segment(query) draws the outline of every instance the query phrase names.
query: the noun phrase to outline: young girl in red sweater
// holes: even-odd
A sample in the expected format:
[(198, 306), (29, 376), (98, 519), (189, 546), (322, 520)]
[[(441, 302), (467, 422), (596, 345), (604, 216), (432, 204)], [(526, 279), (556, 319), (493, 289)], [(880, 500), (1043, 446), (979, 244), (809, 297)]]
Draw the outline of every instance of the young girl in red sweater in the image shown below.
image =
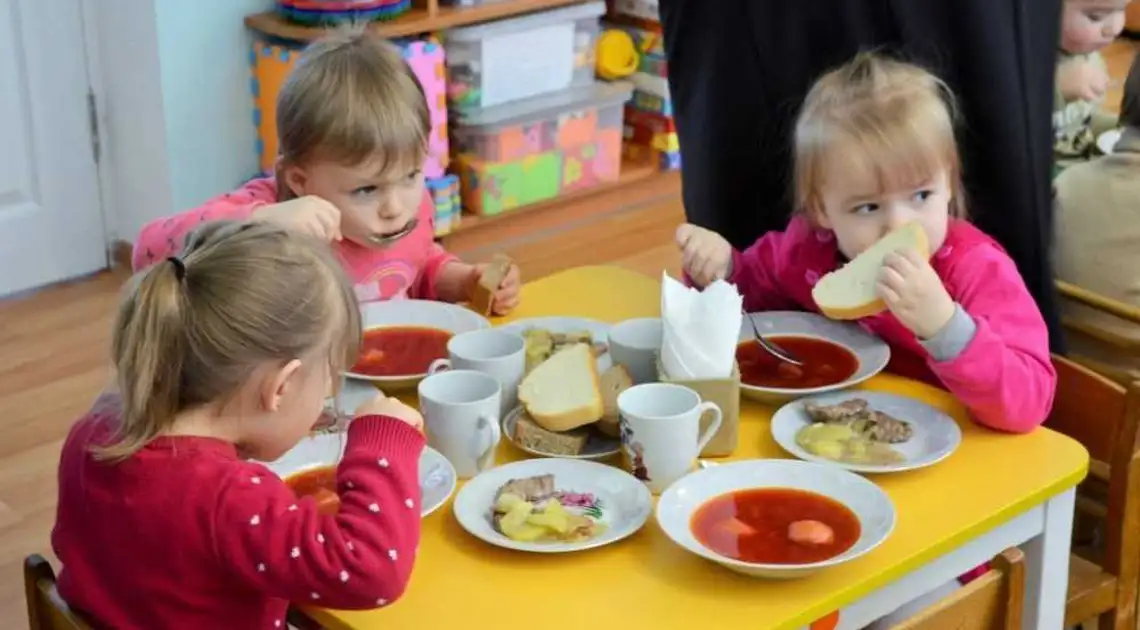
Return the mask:
[(59, 505), (51, 543), (63, 566), (58, 585), (62, 596), (97, 628), (124, 630), (200, 628), (245, 630), (283, 628), (289, 601), (346, 609), (381, 607), (400, 597), (409, 579), (420, 535), (418, 459), (424, 444), (421, 415), (395, 400), (381, 396), (361, 406), (347, 429), (346, 451), (336, 473), (341, 506), (337, 515), (322, 515), (311, 497), (300, 499), (259, 461), (275, 461), (311, 430), (346, 361), (354, 356), (360, 333), (359, 311), (349, 282), (326, 245), (270, 224), (224, 222), (206, 225), (190, 238), (184, 251), (134, 276), (116, 319), (112, 351), (119, 384), (73, 427), (64, 445), (59, 470)]

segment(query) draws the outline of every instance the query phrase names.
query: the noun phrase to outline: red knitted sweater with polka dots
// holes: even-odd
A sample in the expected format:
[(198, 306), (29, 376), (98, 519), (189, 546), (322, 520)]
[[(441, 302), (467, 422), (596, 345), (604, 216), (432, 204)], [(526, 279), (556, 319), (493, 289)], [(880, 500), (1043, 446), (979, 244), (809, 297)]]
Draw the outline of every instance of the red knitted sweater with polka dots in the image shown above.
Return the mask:
[(420, 535), (418, 459), (425, 440), (417, 430), (396, 419), (379, 416), (358, 417), (350, 424), (344, 456), (336, 475), (341, 508), (335, 516), (319, 514), (312, 498), (297, 499), (292, 491), (264, 466), (241, 459), (232, 443), (196, 437), (161, 437), (125, 461), (110, 463), (93, 458), (89, 447), (108, 441), (117, 423), (116, 404), (104, 401), (74, 426), (64, 445), (59, 468), (59, 505), (51, 543), (63, 566), (58, 585), (64, 599), (88, 617), (94, 627), (126, 630), (200, 628), (245, 630), (282, 628), (289, 601), (343, 609), (375, 608), (396, 600), (408, 584)]

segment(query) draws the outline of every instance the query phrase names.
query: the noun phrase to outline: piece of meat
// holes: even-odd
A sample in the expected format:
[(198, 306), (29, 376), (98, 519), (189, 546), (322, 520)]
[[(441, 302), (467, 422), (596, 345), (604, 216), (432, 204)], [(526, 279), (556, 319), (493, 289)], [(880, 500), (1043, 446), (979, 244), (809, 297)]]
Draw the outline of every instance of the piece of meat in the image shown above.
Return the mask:
[(824, 523), (814, 520), (803, 520), (792, 522), (788, 528), (788, 538), (794, 543), (807, 546), (826, 545), (834, 543), (834, 530)]
[(530, 503), (537, 503), (550, 497), (555, 492), (553, 475), (548, 474), (520, 479), (512, 479), (502, 486), (496, 494), (496, 503), (502, 494), (513, 494)]
[(849, 424), (860, 417), (865, 416), (869, 406), (867, 400), (856, 398), (832, 405), (826, 405), (808, 402), (804, 404), (804, 409), (812, 422), (823, 423)]
[(872, 440), (894, 444), (908, 441), (913, 436), (913, 429), (910, 424), (879, 411), (872, 411), (873, 420), (869, 424), (865, 432), (866, 436)]

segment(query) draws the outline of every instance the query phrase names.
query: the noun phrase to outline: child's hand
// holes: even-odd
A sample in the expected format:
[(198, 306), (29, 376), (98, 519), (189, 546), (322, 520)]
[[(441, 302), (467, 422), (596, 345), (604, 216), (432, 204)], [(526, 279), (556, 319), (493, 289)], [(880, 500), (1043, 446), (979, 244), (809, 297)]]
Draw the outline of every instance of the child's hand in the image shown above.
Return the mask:
[(396, 418), (423, 432), (423, 417), (418, 411), (395, 398), (388, 397), (381, 392), (373, 399), (358, 406), (354, 413), (354, 417), (370, 415), (381, 415)]
[(878, 293), (893, 314), (920, 339), (929, 339), (934, 336), (949, 322), (955, 311), (955, 304), (929, 262), (912, 250), (903, 250), (884, 257), (884, 262), (877, 285)]
[(1081, 100), (1088, 101), (1097, 101), (1103, 98), (1109, 88), (1110, 78), (1102, 68), (1082, 58), (1075, 58), (1061, 64), (1057, 70), (1057, 83), (1059, 91), (1066, 102)]
[[(512, 262), (498, 287), (494, 292), (491, 309), (493, 315), (504, 316), (518, 306), (521, 287), (521, 275), (519, 267)], [(475, 264), (473, 288), (490, 264), (485, 263)]]
[(283, 228), (312, 236), (325, 241), (342, 241), (342, 235), (340, 230), (341, 216), (339, 209), (331, 203), (319, 197), (313, 196), (305, 196), (279, 203), (261, 207), (254, 211), (252, 216), (254, 220), (273, 224)]
[(716, 280), (728, 278), (732, 272), (732, 245), (725, 239), (713, 231), (687, 223), (680, 226), (676, 231), (675, 240), (682, 253), (682, 266), (684, 271), (697, 286), (706, 286)]

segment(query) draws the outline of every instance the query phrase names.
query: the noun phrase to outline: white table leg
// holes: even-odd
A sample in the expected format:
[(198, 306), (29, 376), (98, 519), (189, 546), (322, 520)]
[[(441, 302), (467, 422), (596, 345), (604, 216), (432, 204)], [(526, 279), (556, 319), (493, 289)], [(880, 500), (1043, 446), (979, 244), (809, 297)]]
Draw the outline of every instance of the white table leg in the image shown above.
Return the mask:
[(1044, 504), (1044, 524), (1042, 533), (1028, 541), (1023, 547), (1026, 558), (1026, 590), (1023, 630), (1059, 630), (1063, 628), (1069, 566), (1075, 497), (1075, 487), (1053, 497)]

